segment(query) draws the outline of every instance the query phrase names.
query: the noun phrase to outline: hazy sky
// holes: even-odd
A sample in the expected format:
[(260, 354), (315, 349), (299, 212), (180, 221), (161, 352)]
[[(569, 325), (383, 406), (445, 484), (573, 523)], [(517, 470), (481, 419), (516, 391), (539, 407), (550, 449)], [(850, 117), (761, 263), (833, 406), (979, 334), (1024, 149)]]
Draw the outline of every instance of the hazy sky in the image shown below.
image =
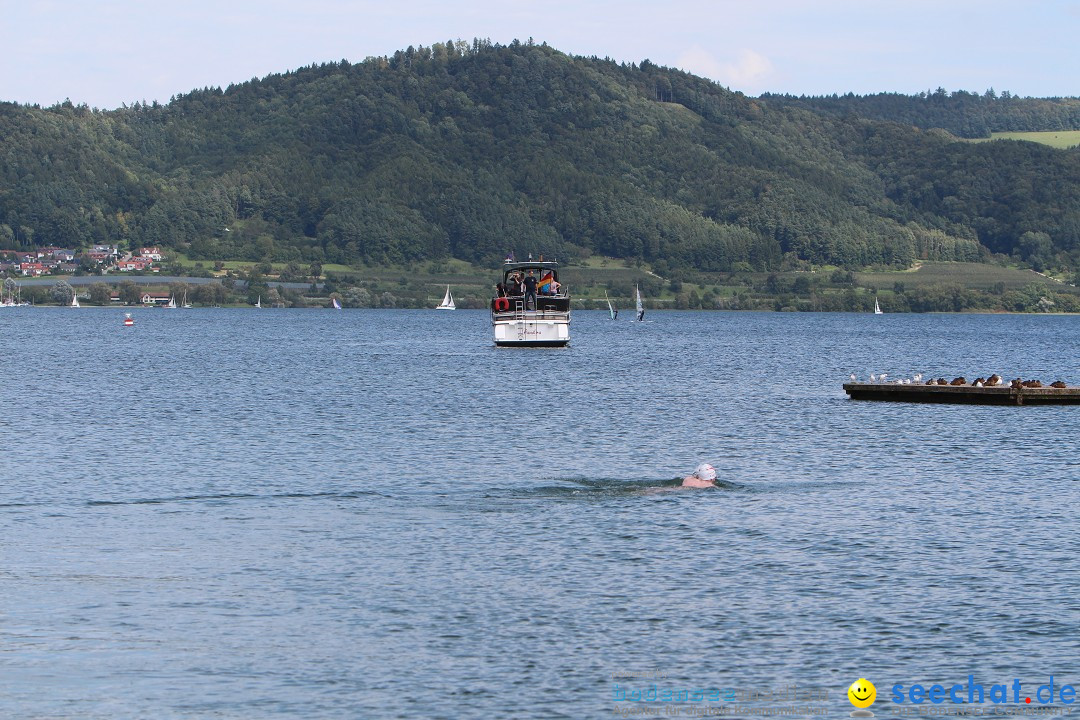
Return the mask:
[(325, 61), (392, 54), (397, 49), (459, 39), (488, 38), (499, 44), (531, 38), (565, 52), (678, 67), (754, 96), (767, 91), (800, 94), (899, 92), (908, 94), (940, 87), (981, 92), (991, 87), (1027, 96), (1080, 96), (1080, 0), (605, 0), (291, 0), (0, 0), (0, 100), (47, 105), (66, 99), (105, 109), (144, 100), (166, 102), (172, 95), (207, 86), (222, 86)]

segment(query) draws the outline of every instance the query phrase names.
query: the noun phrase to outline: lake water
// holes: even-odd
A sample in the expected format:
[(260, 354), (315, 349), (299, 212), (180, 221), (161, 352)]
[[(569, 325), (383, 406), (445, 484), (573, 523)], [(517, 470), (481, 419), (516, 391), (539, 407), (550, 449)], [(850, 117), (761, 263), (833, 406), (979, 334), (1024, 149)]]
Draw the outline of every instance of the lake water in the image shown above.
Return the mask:
[[(16, 718), (592, 718), (641, 709), (642, 703), (615, 703), (619, 691), (650, 688), (825, 689), (830, 716), (848, 715), (847, 686), (862, 676), (878, 685), (877, 715), (887, 715), (893, 684), (1022, 683), (1026, 694), (1049, 679), (1080, 685), (1079, 407), (932, 406), (848, 401), (840, 387), (849, 374), (1022, 376), (1080, 384), (1080, 317), (1042, 316), (650, 313), (644, 323), (608, 320), (605, 312), (576, 312), (569, 349), (495, 349), (487, 313), (418, 311), (146, 310), (126, 329), (116, 308), (0, 310), (5, 395), (0, 410), (0, 715)], [(704, 460), (716, 465), (725, 489), (657, 491)], [(657, 672), (662, 678), (612, 678)]]

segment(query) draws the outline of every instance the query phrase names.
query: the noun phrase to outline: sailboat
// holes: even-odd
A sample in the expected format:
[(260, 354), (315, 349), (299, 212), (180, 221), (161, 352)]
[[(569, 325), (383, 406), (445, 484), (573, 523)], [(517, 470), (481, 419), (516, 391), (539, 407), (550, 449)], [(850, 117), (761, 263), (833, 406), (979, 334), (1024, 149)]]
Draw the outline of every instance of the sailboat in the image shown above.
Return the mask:
[(605, 297), (609, 310), (609, 314), (611, 319), (613, 320), (617, 319), (618, 312), (613, 306), (610, 300), (605, 292)]
[(174, 297), (170, 296), (169, 302), (165, 305), (166, 308), (171, 309), (176, 309), (177, 307)]
[(77, 293), (73, 292), (72, 300), (70, 307), (75, 308), (79, 308), (80, 304), (77, 297)]
[(337, 298), (333, 298), (332, 301), (332, 305), (334, 309), (341, 310), (342, 308), (341, 304)]
[(883, 314), (883, 311), (882, 311), (878, 302), (878, 300), (875, 296), (875, 305), (874, 314), (877, 315)]
[(185, 309), (191, 309), (192, 305), (188, 302), (187, 297), (187, 292), (185, 289), (184, 293), (183, 300), (181, 307)]
[(635, 285), (636, 295), (636, 305), (637, 321), (642, 321), (645, 313), (640, 292), (639, 286)]
[(257, 301), (255, 305), (255, 307), (260, 309), (262, 308), (261, 303), (261, 295), (259, 295)]
[(447, 286), (446, 293), (442, 301), (435, 309), (442, 310), (455, 310), (456, 306), (451, 293), (449, 283)]

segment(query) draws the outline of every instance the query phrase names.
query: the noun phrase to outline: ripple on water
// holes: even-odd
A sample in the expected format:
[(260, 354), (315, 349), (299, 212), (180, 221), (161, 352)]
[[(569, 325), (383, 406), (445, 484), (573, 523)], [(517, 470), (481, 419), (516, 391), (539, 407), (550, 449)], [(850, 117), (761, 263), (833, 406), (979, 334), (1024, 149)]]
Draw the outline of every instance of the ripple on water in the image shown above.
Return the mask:
[[(544, 353), (493, 349), (484, 313), (362, 312), (147, 311), (123, 334), (117, 312), (36, 309), (3, 317), (13, 367), (30, 368), (0, 414), (6, 444), (0, 510), (3, 537), (5, 715), (57, 717), (591, 717), (611, 713), (611, 672), (661, 669), (675, 685), (828, 687), (831, 712), (845, 712), (841, 690), (859, 675), (910, 682), (1070, 679), (1080, 614), (1074, 568), (1080, 537), (1073, 519), (1080, 487), (1072, 436), (1076, 409), (911, 406), (847, 401), (839, 387), (849, 373), (1037, 375), (1076, 383), (1074, 318), (663, 313), (649, 323), (612, 323), (599, 313), (576, 314), (572, 348)], [(704, 460), (717, 466), (722, 488), (678, 490), (679, 478)]]

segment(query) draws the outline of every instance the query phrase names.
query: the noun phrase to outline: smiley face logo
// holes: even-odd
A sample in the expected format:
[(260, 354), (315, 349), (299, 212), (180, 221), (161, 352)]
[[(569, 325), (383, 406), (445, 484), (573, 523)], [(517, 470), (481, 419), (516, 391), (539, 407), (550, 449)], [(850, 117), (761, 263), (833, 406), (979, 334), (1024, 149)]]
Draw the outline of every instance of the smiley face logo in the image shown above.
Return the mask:
[(848, 698), (852, 705), (861, 709), (866, 708), (873, 704), (876, 698), (876, 688), (872, 683), (863, 678), (860, 678), (848, 688)]

